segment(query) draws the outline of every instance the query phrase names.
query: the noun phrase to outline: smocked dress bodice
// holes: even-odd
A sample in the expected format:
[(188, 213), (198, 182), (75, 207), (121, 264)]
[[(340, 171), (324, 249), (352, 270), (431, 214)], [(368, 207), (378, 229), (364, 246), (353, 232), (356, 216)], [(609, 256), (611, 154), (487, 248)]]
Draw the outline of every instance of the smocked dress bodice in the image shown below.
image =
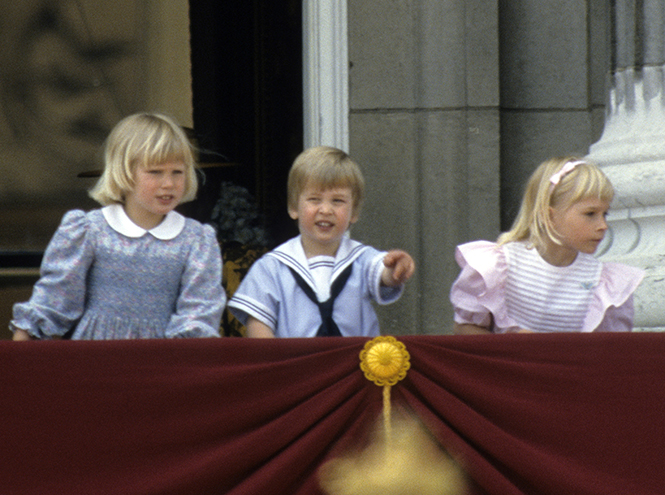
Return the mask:
[(70, 333), (72, 339), (117, 339), (219, 336), (219, 324), (226, 297), (221, 285), (221, 256), (214, 229), (171, 212), (159, 226), (147, 232), (128, 220), (120, 204), (86, 213), (78, 210), (67, 213), (45, 252), (40, 277), (28, 302), (15, 305), (12, 324), (39, 338), (50, 338)]

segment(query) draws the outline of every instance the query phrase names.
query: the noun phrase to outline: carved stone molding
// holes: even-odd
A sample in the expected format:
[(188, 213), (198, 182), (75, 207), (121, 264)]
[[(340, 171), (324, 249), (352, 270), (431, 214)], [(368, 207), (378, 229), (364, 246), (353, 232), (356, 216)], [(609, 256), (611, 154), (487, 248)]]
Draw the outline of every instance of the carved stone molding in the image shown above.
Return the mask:
[(637, 329), (650, 330), (665, 330), (665, 230), (665, 73), (663, 65), (638, 69), (628, 69), (615, 72), (604, 131), (600, 140), (591, 147), (587, 159), (601, 166), (616, 188), (616, 196), (609, 217), (609, 232), (599, 250), (600, 258), (604, 261), (617, 261), (643, 268), (646, 272), (645, 278), (635, 295), (635, 325)]

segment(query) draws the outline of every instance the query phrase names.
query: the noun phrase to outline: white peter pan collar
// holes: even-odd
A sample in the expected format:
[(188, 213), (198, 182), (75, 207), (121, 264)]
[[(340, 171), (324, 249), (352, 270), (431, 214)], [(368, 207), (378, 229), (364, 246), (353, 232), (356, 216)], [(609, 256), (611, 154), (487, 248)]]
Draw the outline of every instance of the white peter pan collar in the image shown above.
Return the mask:
[(183, 229), (185, 225), (185, 217), (174, 211), (170, 211), (159, 225), (149, 230), (144, 229), (135, 224), (127, 215), (121, 204), (113, 204), (103, 207), (101, 210), (103, 215), (110, 227), (117, 232), (127, 237), (134, 238), (138, 238), (148, 233), (160, 240), (169, 240), (175, 238)]

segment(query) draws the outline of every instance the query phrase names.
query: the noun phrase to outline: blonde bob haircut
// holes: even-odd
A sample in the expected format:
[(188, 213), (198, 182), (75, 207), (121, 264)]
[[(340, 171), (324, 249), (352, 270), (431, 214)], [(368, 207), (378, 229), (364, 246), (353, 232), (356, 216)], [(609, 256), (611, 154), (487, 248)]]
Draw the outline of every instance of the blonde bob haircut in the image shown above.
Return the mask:
[[(611, 202), (614, 196), (614, 189), (606, 175), (595, 165), (584, 161), (574, 156), (553, 158), (542, 163), (534, 172), (528, 182), (520, 209), (511, 229), (499, 236), (498, 243), (503, 244), (515, 241), (525, 241), (532, 247), (542, 247), (549, 240), (561, 245), (559, 237), (552, 224), (550, 213), (550, 207), (559, 207), (565, 210), (581, 200), (593, 197), (604, 201)], [(565, 165), (574, 162), (578, 162), (571, 171), (562, 176), (557, 184), (553, 184), (550, 179), (562, 170)]]
[(122, 119), (113, 129), (106, 140), (104, 148), (104, 171), (96, 184), (89, 192), (90, 197), (103, 205), (116, 204), (124, 204), (127, 193), (133, 190), (135, 183), (136, 168), (172, 162), (182, 162), (185, 166), (185, 189), (181, 203), (195, 199), (198, 185), (195, 168), (194, 152), (192, 146), (183, 129), (170, 117), (154, 113), (138, 113)]
[(326, 146), (319, 146), (307, 149), (298, 155), (294, 162), (288, 175), (287, 190), (288, 209), (295, 212), (298, 207), (298, 201), (301, 194), (307, 187), (313, 187), (323, 190), (347, 187), (351, 189), (353, 201), (353, 215), (359, 215), (364, 197), (364, 179), (359, 167), (343, 150)]

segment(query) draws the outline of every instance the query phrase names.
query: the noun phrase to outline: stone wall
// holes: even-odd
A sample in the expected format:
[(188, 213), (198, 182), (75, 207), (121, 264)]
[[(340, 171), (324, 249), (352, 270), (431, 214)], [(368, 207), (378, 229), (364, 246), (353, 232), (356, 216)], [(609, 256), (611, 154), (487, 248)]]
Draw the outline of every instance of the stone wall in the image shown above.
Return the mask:
[(609, 66), (609, 10), (605, 0), (502, 1), (348, 0), (349, 47), (350, 152), (360, 163), (368, 179), (367, 203), (352, 236), (381, 248), (401, 247), (414, 254), (419, 270), (400, 303), (379, 310), (384, 333), (450, 333), (453, 314), (448, 301), (449, 287), (459, 271), (453, 257), (455, 244), (475, 239), (495, 239), (502, 228), (508, 229), (518, 208), (525, 181), (539, 163), (552, 156), (572, 153), (584, 156), (602, 134)]
[(398, 247), (408, 250), (418, 262), (418, 271), (400, 302), (381, 309), (382, 328), (385, 333), (446, 333), (452, 329), (452, 313), (448, 299), (449, 288), (458, 272), (453, 256), (455, 245), (467, 239), (497, 236), (499, 224), (499, 116), (497, 3), (484, 0), (441, 2), (351, 0), (348, 5), (350, 78), (350, 151), (363, 168), (368, 184), (367, 200), (353, 236), (383, 249)]

